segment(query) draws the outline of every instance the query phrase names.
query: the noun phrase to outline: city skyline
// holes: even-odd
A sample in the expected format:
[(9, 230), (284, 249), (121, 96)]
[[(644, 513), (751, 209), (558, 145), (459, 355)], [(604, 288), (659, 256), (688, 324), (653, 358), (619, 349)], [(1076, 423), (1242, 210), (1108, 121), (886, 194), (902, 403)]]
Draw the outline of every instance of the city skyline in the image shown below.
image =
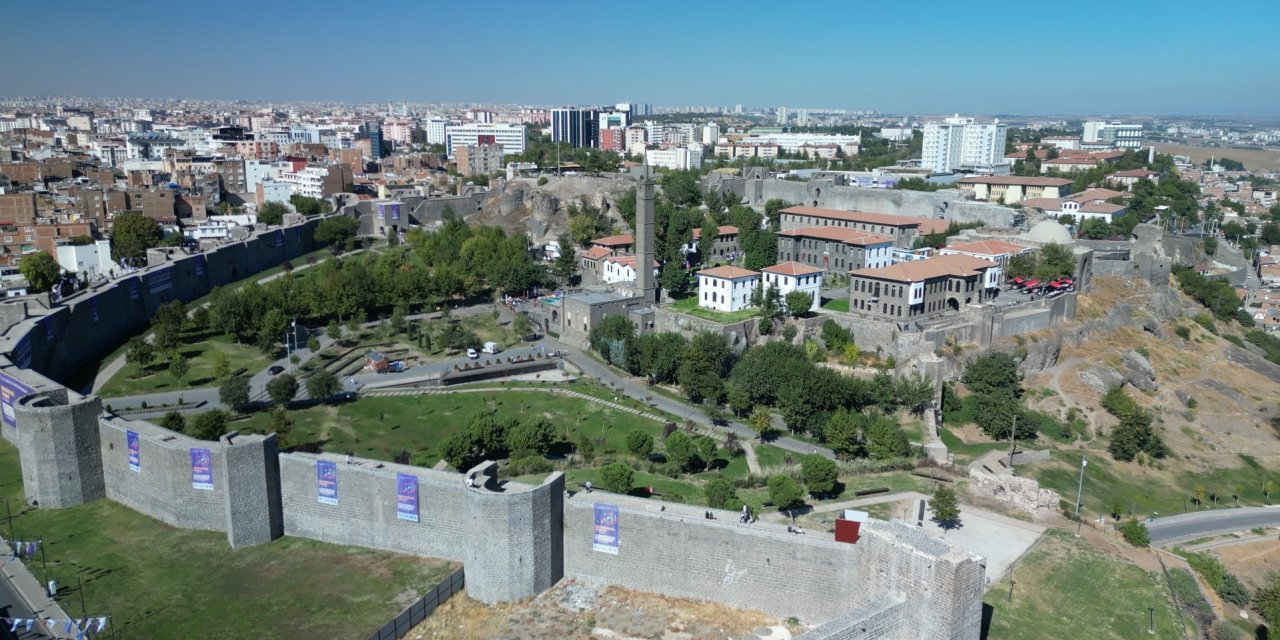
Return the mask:
[[(348, 5), (322, 1), (300, 9), (235, 1), (218, 5), (225, 22), (202, 41), (191, 25), (219, 24), (202, 5), (176, 5), (146, 1), (124, 14), (100, 5), (81, 6), (64, 20), (50, 5), (15, 5), (0, 30), (0, 55), (23, 62), (7, 69), (0, 96), (67, 95), (270, 102), (430, 102), (590, 104), (627, 100), (658, 105), (805, 105), (896, 113), (1278, 115), (1280, 86), (1239, 80), (1267, 77), (1280, 58), (1261, 30), (1246, 26), (1280, 20), (1280, 7), (1259, 2), (1233, 6), (1234, 11), (1209, 13), (1190, 2), (1126, 4), (1126, 15), (1107, 18), (1115, 6), (1091, 1), (1056, 7), (997, 1), (958, 12), (941, 3), (925, 2), (887, 16), (864, 6), (835, 6), (784, 12), (767, 3), (702, 6), (658, 2), (624, 13), (602, 16), (595, 5), (570, 1), (536, 13), (511, 3), (491, 2), (483, 7), (386, 3), (362, 8), (365, 21), (350, 22)], [(603, 39), (622, 50), (592, 47)]]

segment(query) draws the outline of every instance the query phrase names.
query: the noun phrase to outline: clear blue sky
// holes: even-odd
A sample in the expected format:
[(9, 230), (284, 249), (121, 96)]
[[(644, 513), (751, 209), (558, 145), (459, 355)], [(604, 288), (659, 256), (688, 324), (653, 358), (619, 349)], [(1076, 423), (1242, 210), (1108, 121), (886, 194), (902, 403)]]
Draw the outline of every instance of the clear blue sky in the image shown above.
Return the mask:
[(730, 104), (869, 109), (892, 112), (1280, 114), (1280, 1), (979, 1), (707, 2), (703, 1), (618, 3), (553, 0), (534, 3), (418, 0), (400, 2), (240, 1), (19, 2), (9, 2), (0, 24), (0, 96), (37, 94), (285, 100), (511, 102), (544, 104), (646, 102), (661, 105)]

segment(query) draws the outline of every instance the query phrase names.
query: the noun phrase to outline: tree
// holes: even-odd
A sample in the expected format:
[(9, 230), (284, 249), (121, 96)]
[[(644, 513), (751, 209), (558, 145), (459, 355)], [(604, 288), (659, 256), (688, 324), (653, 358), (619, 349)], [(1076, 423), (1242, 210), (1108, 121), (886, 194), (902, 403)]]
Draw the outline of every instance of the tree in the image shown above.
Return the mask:
[(847, 459), (867, 457), (868, 453), (866, 447), (866, 434), (861, 415), (841, 407), (831, 415), (824, 429), (824, 435), (827, 442), (841, 458)]
[(771, 229), (776, 230), (780, 229), (780, 220), (781, 210), (791, 207), (793, 204), (780, 199), (771, 199), (765, 202), (765, 214)]
[(779, 510), (786, 510), (803, 505), (803, 496), (804, 492), (800, 485), (790, 477), (785, 475), (773, 475), (767, 482), (768, 492), (770, 500)]
[(708, 481), (704, 488), (706, 498), (708, 506), (714, 509), (726, 509), (733, 508), (734, 504), (739, 501), (734, 484), (728, 479), (721, 477), (715, 477)]
[(328, 324), (325, 331), (325, 335), (336, 342), (341, 340), (343, 335), (343, 331), (341, 326), (336, 318), (333, 318)]
[(1075, 258), (1069, 248), (1055, 243), (1049, 243), (1042, 246), (1039, 251), (1035, 276), (1043, 281), (1047, 281), (1060, 278), (1073, 276), (1076, 264)]
[(767, 406), (763, 405), (756, 405), (749, 417), (748, 422), (759, 439), (763, 440), (766, 434), (772, 427), (772, 414)]
[(837, 485), (838, 477), (838, 468), (835, 462), (819, 454), (809, 454), (802, 459), (802, 469), (801, 473), (806, 487), (812, 496), (821, 496), (833, 493)]
[(226, 378), (219, 388), (219, 401), (236, 413), (244, 413), (250, 408), (250, 389), (249, 378), (242, 376)]
[(441, 444), (441, 455), (448, 464), (456, 470), (462, 472), (469, 470), (484, 459), (483, 450), (480, 440), (476, 433), (470, 429), (462, 429), (449, 437)]
[(933, 382), (919, 373), (909, 377), (905, 376), (897, 379), (896, 390), (898, 403), (916, 416), (922, 416), (933, 402), (935, 388)]
[(118, 261), (124, 259), (128, 264), (139, 266), (145, 263), (146, 250), (158, 246), (162, 237), (162, 231), (155, 220), (138, 212), (126, 212), (116, 216), (111, 227), (112, 258)]
[(632, 488), (634, 480), (634, 471), (630, 466), (621, 462), (614, 462), (602, 468), (601, 473), (602, 483), (605, 489), (612, 492), (622, 494), (628, 493)]
[(222, 380), (228, 377), (231, 373), (230, 366), (230, 361), (227, 355), (221, 351), (216, 351), (213, 357), (213, 375), (215, 380)]
[(699, 457), (703, 462), (705, 466), (710, 466), (711, 462), (715, 460), (717, 447), (716, 441), (710, 436), (704, 435), (695, 439), (694, 443), (697, 449)]
[(270, 422), (269, 431), (276, 434), (278, 445), (282, 447), (287, 444), (294, 422), (287, 410), (283, 407), (276, 407), (270, 411)]
[(1273, 626), (1280, 625), (1280, 572), (1273, 571), (1267, 576), (1262, 585), (1255, 593), (1252, 602), (1253, 606), (1264, 619)]
[(141, 375), (150, 362), (154, 359), (155, 353), (153, 345), (141, 336), (135, 336), (129, 340), (126, 352), (126, 360), (137, 367), (138, 374)]
[(52, 255), (43, 251), (38, 251), (22, 257), (19, 262), (19, 271), (33, 290), (39, 291), (48, 291), (58, 281), (61, 274), (61, 268)]
[(559, 254), (553, 263), (552, 268), (552, 273), (563, 282), (567, 282), (574, 276), (577, 271), (578, 264), (576, 249), (571, 237), (567, 234), (561, 234), (558, 239), (559, 245)]
[(159, 351), (166, 352), (175, 350), (181, 342), (181, 331), (187, 319), (187, 313), (185, 305), (178, 300), (159, 306), (152, 320), (153, 335), (152, 342)]
[(854, 337), (852, 332), (836, 323), (834, 320), (828, 319), (823, 322), (821, 329), (821, 337), (828, 350), (834, 353), (842, 353), (847, 345), (854, 342)]
[(186, 423), (185, 417), (180, 413), (174, 410), (167, 411), (159, 422), (160, 426), (171, 431), (182, 433), (185, 431)]
[(227, 426), (229, 422), (229, 416), (227, 412), (219, 409), (196, 414), (189, 422), (187, 434), (195, 438), (203, 440), (217, 440), (223, 434), (227, 432)]
[(1149, 546), (1149, 535), (1147, 526), (1143, 523), (1135, 519), (1132, 518), (1122, 523), (1119, 528), (1122, 535), (1127, 542), (1137, 547), (1145, 547)]
[(634, 229), (637, 203), (637, 190), (633, 187), (617, 199), (615, 206), (619, 214), (629, 227)]
[(263, 207), (258, 211), (257, 220), (260, 223), (270, 225), (281, 225), (283, 222), (283, 216), (290, 211), (285, 204), (275, 201), (269, 201), (264, 203)]
[(797, 290), (789, 292), (785, 295), (784, 301), (789, 314), (795, 317), (807, 315), (810, 311), (814, 299), (813, 295), (804, 291)]
[(679, 208), (687, 208), (696, 206), (701, 202), (702, 194), (698, 186), (699, 173), (695, 170), (687, 171), (669, 171), (662, 176), (661, 181), (662, 195), (666, 201)]
[(342, 215), (325, 218), (316, 225), (313, 238), (320, 243), (332, 246), (339, 246), (355, 236), (359, 228), (358, 220)]
[(933, 514), (933, 521), (938, 523), (944, 530), (954, 528), (959, 524), (960, 512), (955, 492), (950, 486), (939, 486), (934, 492), (930, 502), (930, 507)]
[(1081, 223), (1080, 228), (1080, 232), (1083, 237), (1094, 240), (1100, 240), (1110, 238), (1115, 234), (1110, 223), (1100, 218), (1088, 218)]
[(518, 458), (530, 456), (545, 456), (550, 450), (556, 439), (555, 429), (549, 421), (541, 417), (533, 417), (522, 421), (510, 428), (507, 438), (508, 447), (511, 452), (511, 457)]
[(866, 429), (866, 445), (869, 456), (876, 460), (886, 460), (906, 458), (911, 456), (911, 448), (910, 443), (906, 435), (899, 426), (886, 416), (879, 416), (869, 420)]
[(700, 467), (702, 462), (695, 444), (689, 436), (682, 432), (676, 431), (666, 438), (664, 446), (664, 453), (667, 461), (680, 471), (687, 472), (693, 471)]
[(1016, 396), (1021, 394), (1020, 383), (1020, 377), (1016, 370), (1017, 362), (1008, 354), (1001, 352), (991, 352), (976, 359), (970, 363), (963, 374), (962, 381), (975, 393), (991, 393), (995, 391), (1010, 391)]
[(336, 375), (328, 369), (320, 368), (306, 379), (306, 388), (310, 399), (321, 402), (326, 402), (341, 390), (341, 384)]
[(521, 313), (516, 315), (512, 322), (512, 330), (522, 339), (532, 334), (534, 324), (527, 314)]
[(1003, 439), (1008, 438), (1013, 428), (1015, 419), (1019, 420), (1018, 435), (1024, 438), (1032, 437), (1034, 429), (1030, 422), (1022, 418), (1023, 408), (1018, 398), (1003, 389), (988, 393), (974, 393), (968, 400), (975, 422), (990, 438)]
[(287, 406), (297, 394), (299, 387), (297, 380), (290, 374), (285, 373), (277, 376), (267, 382), (266, 389), (269, 397), (279, 406)]
[(700, 235), (697, 246), (700, 262), (705, 265), (709, 263), (711, 255), (718, 233), (718, 226), (713, 216), (709, 214), (704, 220), (700, 230)]
[(170, 375), (178, 381), (181, 389), (186, 376), (189, 372), (189, 363), (186, 357), (178, 353), (174, 353), (170, 359), (169, 368)]
[(654, 448), (654, 440), (653, 436), (642, 430), (637, 429), (629, 432), (627, 436), (626, 443), (627, 449), (633, 454), (642, 459), (647, 458), (652, 452)]

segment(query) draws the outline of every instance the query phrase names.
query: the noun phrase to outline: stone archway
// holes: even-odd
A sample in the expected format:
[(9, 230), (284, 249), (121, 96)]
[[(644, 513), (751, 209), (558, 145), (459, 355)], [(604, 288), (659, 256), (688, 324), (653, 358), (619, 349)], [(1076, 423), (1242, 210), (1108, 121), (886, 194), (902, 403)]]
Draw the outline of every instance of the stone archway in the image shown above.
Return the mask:
[(953, 297), (947, 299), (947, 305), (949, 309), (954, 311), (958, 311), (960, 307), (958, 299)]

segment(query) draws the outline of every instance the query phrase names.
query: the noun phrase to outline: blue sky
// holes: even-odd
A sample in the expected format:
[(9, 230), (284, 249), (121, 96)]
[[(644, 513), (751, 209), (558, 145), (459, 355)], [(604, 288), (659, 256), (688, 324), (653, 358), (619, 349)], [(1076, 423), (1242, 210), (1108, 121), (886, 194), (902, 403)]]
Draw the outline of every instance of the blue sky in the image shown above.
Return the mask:
[(400, 2), (266, 1), (11, 2), (0, 22), (0, 95), (67, 95), (212, 98), (260, 100), (429, 101), (559, 104), (634, 101), (660, 105), (741, 104), (748, 106), (834, 107), (900, 112), (1108, 114), (1171, 113), (1280, 115), (1280, 2), (1088, 1), (854, 1), (821, 3), (740, 1), (619, 3), (553, 0), (534, 3), (420, 0)]

